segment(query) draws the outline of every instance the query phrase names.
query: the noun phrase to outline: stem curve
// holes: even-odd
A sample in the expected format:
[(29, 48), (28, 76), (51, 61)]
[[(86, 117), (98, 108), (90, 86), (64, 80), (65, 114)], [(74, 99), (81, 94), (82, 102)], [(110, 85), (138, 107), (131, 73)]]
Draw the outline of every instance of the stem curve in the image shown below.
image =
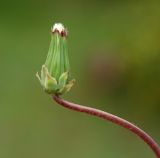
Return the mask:
[(94, 115), (95, 116), (112, 122), (124, 128), (129, 130), (141, 138), (152, 150), (156, 156), (158, 158), (160, 158), (160, 148), (159, 146), (154, 139), (141, 129), (135, 125), (117, 116), (104, 111), (89, 107), (84, 106), (77, 104), (69, 102), (59, 97), (58, 95), (54, 95), (53, 98), (58, 104), (66, 108), (71, 109), (75, 111), (86, 113), (90, 115)]

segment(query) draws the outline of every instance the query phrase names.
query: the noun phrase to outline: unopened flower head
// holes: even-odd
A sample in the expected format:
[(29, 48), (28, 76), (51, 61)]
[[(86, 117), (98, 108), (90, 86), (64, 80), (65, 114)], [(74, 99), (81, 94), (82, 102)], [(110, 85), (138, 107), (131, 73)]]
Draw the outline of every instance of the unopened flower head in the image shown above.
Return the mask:
[(63, 25), (61, 23), (57, 23), (52, 27), (51, 34), (51, 41), (48, 53), (47, 58), (44, 65), (42, 65), (41, 75), (39, 77), (38, 72), (36, 76), (37, 76), (43, 88), (47, 93), (54, 94), (62, 94), (70, 90), (73, 85), (74, 85), (75, 81), (74, 79), (71, 79), (70, 72), (70, 68), (68, 55), (67, 42), (67, 32)]

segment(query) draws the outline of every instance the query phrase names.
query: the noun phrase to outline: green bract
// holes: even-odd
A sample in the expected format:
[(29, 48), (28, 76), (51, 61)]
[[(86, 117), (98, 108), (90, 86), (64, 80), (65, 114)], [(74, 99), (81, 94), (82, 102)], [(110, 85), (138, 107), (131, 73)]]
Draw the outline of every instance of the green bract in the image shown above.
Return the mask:
[(74, 85), (75, 81), (74, 79), (71, 79), (70, 74), (70, 68), (68, 55), (67, 42), (67, 33), (65, 29), (62, 24), (55, 24), (52, 29), (51, 40), (49, 50), (46, 61), (44, 65), (42, 65), (41, 74), (39, 77), (38, 72), (36, 75), (38, 78), (43, 88), (47, 93), (52, 94), (57, 94), (59, 95), (64, 93), (70, 90), (73, 85)]

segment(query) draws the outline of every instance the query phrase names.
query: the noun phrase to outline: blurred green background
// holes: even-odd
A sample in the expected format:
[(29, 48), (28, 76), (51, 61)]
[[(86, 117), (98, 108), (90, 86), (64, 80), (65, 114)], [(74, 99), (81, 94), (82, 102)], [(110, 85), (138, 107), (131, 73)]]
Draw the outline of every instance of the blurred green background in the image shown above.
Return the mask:
[(133, 122), (144, 129), (160, 143), (160, 34), (160, 0), (151, 0), (129, 1), (125, 0), (121, 1), (115, 0), (76, 0), (61, 1), (39, 0), (19, 0), (9, 1), (1, 0), (0, 7), (0, 70), (1, 74), (0, 85), (0, 158), (118, 158), (153, 158), (155, 157), (147, 146), (133, 134), (122, 128), (99, 119), (64, 109), (52, 101), (51, 97), (44, 93), (35, 75), (40, 69), (45, 60), (48, 50), (50, 39), (50, 29), (53, 23), (57, 22), (61, 22), (69, 29), (69, 38), (68, 38), (70, 62), (73, 76), (76, 80), (76, 84), (69, 94), (63, 96), (68, 100), (89, 106), (95, 107), (116, 114)]

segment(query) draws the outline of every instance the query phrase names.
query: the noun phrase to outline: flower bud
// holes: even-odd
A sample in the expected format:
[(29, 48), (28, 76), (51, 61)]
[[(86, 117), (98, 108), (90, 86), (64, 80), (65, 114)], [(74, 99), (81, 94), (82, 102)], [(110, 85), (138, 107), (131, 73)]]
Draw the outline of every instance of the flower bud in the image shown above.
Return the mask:
[(52, 94), (57, 94), (59, 95), (64, 93), (70, 90), (73, 85), (74, 85), (75, 81), (74, 79), (71, 80), (70, 72), (70, 68), (68, 55), (67, 42), (67, 32), (63, 25), (59, 23), (58, 23), (54, 25), (51, 30), (51, 41), (48, 53), (47, 58), (44, 65), (42, 65), (41, 74), (39, 77), (38, 72), (36, 75), (38, 78), (43, 88), (47, 93)]

